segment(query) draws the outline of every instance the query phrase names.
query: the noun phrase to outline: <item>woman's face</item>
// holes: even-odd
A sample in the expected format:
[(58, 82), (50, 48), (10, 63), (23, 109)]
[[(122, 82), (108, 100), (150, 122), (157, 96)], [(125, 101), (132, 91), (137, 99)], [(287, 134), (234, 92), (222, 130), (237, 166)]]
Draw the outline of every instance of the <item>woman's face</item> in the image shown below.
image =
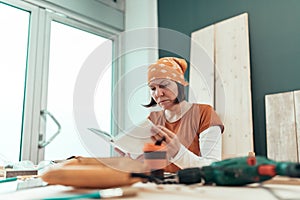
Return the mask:
[(168, 79), (155, 79), (149, 83), (149, 86), (151, 93), (152, 98), (156, 101), (157, 104), (165, 110), (171, 108), (171, 107), (176, 104), (174, 102), (178, 95), (178, 88), (176, 82), (173, 81)]

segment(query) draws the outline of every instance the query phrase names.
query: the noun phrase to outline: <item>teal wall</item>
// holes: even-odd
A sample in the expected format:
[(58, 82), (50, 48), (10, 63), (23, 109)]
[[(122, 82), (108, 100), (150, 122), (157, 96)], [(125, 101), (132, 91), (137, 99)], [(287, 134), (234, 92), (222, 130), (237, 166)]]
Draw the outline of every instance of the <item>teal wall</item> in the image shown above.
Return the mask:
[[(290, 91), (300, 89), (300, 0), (158, 0), (158, 22), (160, 27), (171, 29), (190, 36), (191, 32), (228, 18), (247, 12), (249, 19), (250, 52), (251, 72), (252, 90), (254, 141), (255, 151), (257, 155), (267, 155), (266, 147), (265, 103), (264, 98), (266, 94)], [(190, 47), (188, 43), (181, 43), (179, 48), (181, 48), (189, 54)], [(161, 51), (159, 56), (171, 55), (169, 52)], [(168, 38), (160, 38), (161, 43)]]

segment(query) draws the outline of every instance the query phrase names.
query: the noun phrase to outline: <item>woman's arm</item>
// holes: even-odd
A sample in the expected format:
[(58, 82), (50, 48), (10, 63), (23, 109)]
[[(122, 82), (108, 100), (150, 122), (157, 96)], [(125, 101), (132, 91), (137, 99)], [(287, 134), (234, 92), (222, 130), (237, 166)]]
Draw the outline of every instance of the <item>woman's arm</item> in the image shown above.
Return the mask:
[(200, 167), (209, 165), (213, 162), (218, 161), (220, 161), (222, 157), (222, 141), (221, 128), (218, 126), (212, 126), (205, 130), (200, 134), (199, 140), (199, 144), (201, 152), (201, 156), (198, 156), (193, 153), (181, 144), (179, 150), (176, 155), (172, 158), (171, 157), (170, 161), (175, 164), (179, 167), (181, 168), (196, 167)]

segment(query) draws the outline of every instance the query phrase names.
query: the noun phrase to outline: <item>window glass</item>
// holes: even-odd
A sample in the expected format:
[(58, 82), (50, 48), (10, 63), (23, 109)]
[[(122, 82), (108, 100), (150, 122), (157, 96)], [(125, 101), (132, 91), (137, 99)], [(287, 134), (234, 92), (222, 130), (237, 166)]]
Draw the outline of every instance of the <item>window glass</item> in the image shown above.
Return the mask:
[(0, 29), (1, 27), (0, 36), (0, 91), (1, 93), (0, 104), (0, 161), (3, 162), (9, 161), (14, 162), (19, 161), (21, 134), (22, 136), (22, 119), (24, 95), (26, 84), (26, 63), (28, 39), (28, 32), (30, 13), (8, 5), (4, 4), (0, 2)]
[[(48, 87), (47, 110), (52, 113), (61, 125), (61, 132), (45, 149), (45, 160), (54, 159), (64, 159), (72, 155), (89, 156), (89, 152), (84, 146), (76, 130), (73, 114), (73, 95), (76, 79), (83, 64), (90, 54), (100, 45), (105, 42), (108, 42), (108, 39), (58, 22), (52, 21), (51, 24), (50, 47), (50, 54), (48, 78)], [(104, 76), (100, 81), (101, 91), (97, 91), (95, 95), (95, 113), (99, 122), (100, 128), (110, 134), (111, 114), (110, 110), (111, 106), (111, 89), (112, 75), (111, 67), (109, 67)], [(110, 156), (110, 146), (103, 141), (102, 145), (98, 144), (102, 151), (102, 156)], [(47, 121), (46, 134), (48, 138), (55, 132), (56, 127)], [(100, 60), (102, 56), (112, 58), (112, 42), (105, 55), (99, 55)]]

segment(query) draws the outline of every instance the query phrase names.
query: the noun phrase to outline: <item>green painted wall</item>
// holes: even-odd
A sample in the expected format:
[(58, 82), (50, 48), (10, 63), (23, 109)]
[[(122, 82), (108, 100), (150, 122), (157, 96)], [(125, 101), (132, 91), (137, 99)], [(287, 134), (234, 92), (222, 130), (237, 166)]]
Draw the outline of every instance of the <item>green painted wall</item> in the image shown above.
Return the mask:
[[(263, 97), (267, 94), (290, 91), (300, 89), (300, 0), (158, 0), (158, 19), (159, 26), (177, 31), (190, 36), (191, 32), (234, 16), (247, 12), (249, 16), (250, 52), (251, 71), (252, 91), (254, 138), (255, 151), (257, 155), (267, 155), (266, 148), (265, 102)], [(189, 43), (179, 45), (189, 55)], [(172, 55), (168, 52), (160, 51), (160, 56)], [(167, 38), (160, 38), (161, 43)]]

